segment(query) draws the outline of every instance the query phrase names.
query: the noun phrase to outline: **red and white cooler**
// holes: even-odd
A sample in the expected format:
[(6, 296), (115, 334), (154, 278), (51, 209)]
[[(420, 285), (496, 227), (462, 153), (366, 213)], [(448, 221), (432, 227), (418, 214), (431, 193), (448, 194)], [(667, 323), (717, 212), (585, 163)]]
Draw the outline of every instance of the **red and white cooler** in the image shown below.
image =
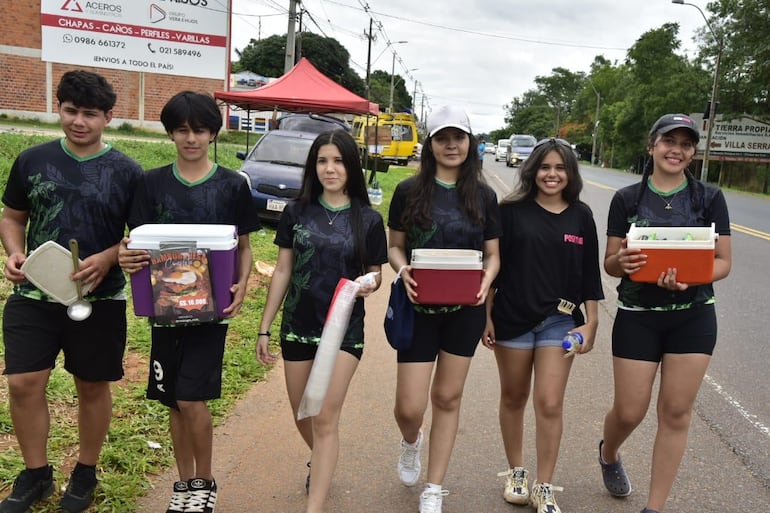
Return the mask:
[(477, 303), (477, 297), (484, 271), (483, 272), (482, 251), (462, 249), (414, 249), (410, 263), (412, 268), (411, 275), (417, 283), (417, 300), (419, 304), (442, 305), (469, 305)]

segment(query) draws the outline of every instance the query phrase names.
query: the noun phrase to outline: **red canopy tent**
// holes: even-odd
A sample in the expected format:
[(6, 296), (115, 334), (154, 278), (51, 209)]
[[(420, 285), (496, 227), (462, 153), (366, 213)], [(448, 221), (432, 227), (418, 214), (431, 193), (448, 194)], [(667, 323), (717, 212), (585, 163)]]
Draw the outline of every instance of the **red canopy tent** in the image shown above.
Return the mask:
[(335, 113), (379, 114), (379, 106), (351, 92), (319, 72), (306, 58), (302, 58), (291, 70), (275, 81), (252, 91), (215, 91), (214, 98), (245, 110), (279, 110), (292, 112)]

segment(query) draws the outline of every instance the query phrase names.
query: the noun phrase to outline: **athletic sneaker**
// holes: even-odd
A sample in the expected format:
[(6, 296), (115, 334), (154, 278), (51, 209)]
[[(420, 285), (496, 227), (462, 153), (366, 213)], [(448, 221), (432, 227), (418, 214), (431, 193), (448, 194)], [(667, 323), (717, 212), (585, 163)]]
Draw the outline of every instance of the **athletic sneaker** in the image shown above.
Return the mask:
[(443, 497), (450, 493), (444, 489), (432, 489), (426, 487), (420, 496), (420, 504), (419, 513), (442, 513), (442, 507)]
[(183, 513), (189, 510), (186, 509), (190, 494), (188, 483), (187, 481), (176, 481), (173, 486), (173, 492), (166, 513)]
[(41, 479), (36, 477), (29, 469), (23, 470), (17, 477), (14, 482), (11, 494), (0, 503), (0, 513), (26, 513), (34, 503), (47, 498), (52, 495), (55, 489), (52, 471), (52, 467), (48, 466), (45, 473), (47, 475)]
[(420, 453), (423, 440), (423, 433), (421, 429), (418, 434), (418, 438), (414, 444), (410, 444), (402, 438), (401, 443), (401, 454), (397, 465), (399, 477), (402, 483), (407, 486), (414, 486), (419, 480), (421, 470)]
[(531, 504), (535, 509), (536, 513), (562, 513), (556, 502), (553, 492), (555, 491), (563, 491), (562, 487), (556, 487), (548, 483), (534, 483), (530, 499)]
[(59, 504), (60, 509), (68, 513), (79, 513), (87, 509), (93, 501), (95, 489), (98, 483), (94, 468), (82, 467), (76, 466), (72, 473), (68, 484)]
[(499, 473), (497, 477), (507, 477), (503, 495), (505, 501), (512, 504), (525, 505), (529, 502), (530, 494), (528, 487), (528, 471), (522, 467), (515, 467), (503, 472)]
[(214, 480), (208, 480), (200, 478), (195, 478), (188, 481), (189, 497), (184, 511), (187, 513), (213, 513), (215, 507), (217, 496), (217, 486)]

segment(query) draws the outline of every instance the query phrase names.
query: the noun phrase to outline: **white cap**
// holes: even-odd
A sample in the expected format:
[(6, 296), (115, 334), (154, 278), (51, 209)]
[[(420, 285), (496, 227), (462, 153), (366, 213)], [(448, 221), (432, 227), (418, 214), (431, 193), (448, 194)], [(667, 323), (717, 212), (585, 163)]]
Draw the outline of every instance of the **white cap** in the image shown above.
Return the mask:
[(471, 128), (469, 119), (467, 113), (461, 108), (453, 106), (444, 106), (433, 112), (428, 118), (427, 123), (428, 135), (432, 137), (439, 131), (445, 128), (451, 127), (459, 129), (471, 135)]

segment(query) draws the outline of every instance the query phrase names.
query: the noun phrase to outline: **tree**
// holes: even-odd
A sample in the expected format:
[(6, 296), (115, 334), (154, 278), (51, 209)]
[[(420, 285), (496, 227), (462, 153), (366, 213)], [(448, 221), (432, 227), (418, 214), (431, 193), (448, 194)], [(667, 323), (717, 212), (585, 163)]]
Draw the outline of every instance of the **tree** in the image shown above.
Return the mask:
[[(302, 56), (307, 58), (320, 72), (349, 90), (361, 96), (365, 94), (364, 83), (362, 79), (349, 68), (350, 54), (339, 42), (334, 39), (307, 32), (303, 32), (297, 37), (301, 37)], [(247, 70), (269, 77), (279, 77), (283, 75), (285, 55), (286, 36), (274, 35), (261, 40), (252, 39), (243, 50), (236, 50), (239, 60), (233, 64), (233, 69), (238, 71)]]

